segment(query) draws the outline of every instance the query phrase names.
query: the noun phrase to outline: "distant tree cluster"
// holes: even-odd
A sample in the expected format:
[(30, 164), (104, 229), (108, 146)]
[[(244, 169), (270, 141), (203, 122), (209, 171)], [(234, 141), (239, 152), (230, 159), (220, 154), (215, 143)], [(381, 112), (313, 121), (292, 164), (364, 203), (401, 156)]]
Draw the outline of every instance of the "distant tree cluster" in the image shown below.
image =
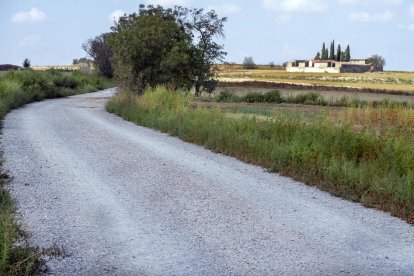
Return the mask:
[(323, 43), (322, 50), (316, 54), (315, 59), (316, 60), (332, 60), (349, 62), (351, 59), (351, 52), (349, 44), (343, 52), (340, 44), (339, 44), (335, 53), (335, 41), (332, 41), (330, 45), (330, 49), (327, 48), (325, 43)]
[(91, 59), (90, 59), (83, 57), (84, 58), (75, 59), (74, 58), (72, 63), (73, 65), (82, 64), (90, 64), (95, 62)]

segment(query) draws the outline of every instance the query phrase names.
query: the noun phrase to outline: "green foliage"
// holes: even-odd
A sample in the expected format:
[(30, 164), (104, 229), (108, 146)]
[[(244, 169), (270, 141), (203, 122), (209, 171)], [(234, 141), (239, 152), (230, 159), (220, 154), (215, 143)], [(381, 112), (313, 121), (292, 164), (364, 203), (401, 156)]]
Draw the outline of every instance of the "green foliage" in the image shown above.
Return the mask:
[(113, 52), (115, 76), (121, 87), (126, 88), (131, 91), (141, 93), (148, 87), (155, 87), (160, 84), (166, 84), (172, 88), (176, 88), (187, 85), (191, 82), (193, 77), (191, 73), (190, 61), (191, 55), (191, 36), (184, 31), (176, 21), (176, 18), (172, 10), (165, 10), (161, 7), (154, 8), (150, 5), (148, 9), (141, 8), (138, 14), (133, 14), (121, 18), (112, 29), (113, 33), (109, 41)]
[(225, 54), (222, 50), (222, 46), (214, 42), (214, 37), (223, 35), (223, 25), (227, 18), (218, 18), (214, 11), (204, 13), (202, 9), (187, 9), (179, 6), (172, 9), (165, 9), (160, 6), (155, 7), (151, 5), (147, 6), (141, 5), (139, 12), (127, 16), (121, 17), (112, 29), (113, 33), (109, 36), (109, 44), (113, 53), (112, 57), (115, 77), (120, 87), (139, 94), (143, 93), (148, 88), (154, 88), (161, 84), (173, 89), (182, 88), (189, 89), (194, 83), (197, 96), (203, 91), (210, 92), (215, 89), (216, 82), (212, 81), (214, 73), (211, 68), (215, 60), (221, 60)]
[(330, 50), (326, 48), (325, 43), (323, 43), (322, 52), (320, 53), (318, 52), (317, 56), (314, 58), (317, 60), (328, 60), (326, 59), (341, 61), (345, 61), (349, 62), (351, 59), (350, 47), (349, 44), (344, 52), (343, 53), (341, 47), (340, 43), (335, 54), (335, 41), (333, 40), (330, 45)]
[(350, 46), (348, 45), (344, 53), (344, 61), (348, 62), (352, 59), (351, 58)]
[(202, 145), (212, 150), (240, 158), (245, 161), (260, 165), (269, 169), (319, 187), (334, 194), (350, 200), (361, 202), (367, 206), (380, 208), (406, 219), (412, 219), (414, 214), (414, 142), (411, 133), (399, 130), (391, 131), (386, 135), (379, 135), (367, 128), (355, 133), (351, 126), (334, 123), (326, 118), (318, 118), (305, 120), (277, 113), (273, 119), (265, 121), (247, 117), (238, 118), (228, 117), (225, 113), (215, 110), (188, 108), (188, 97), (162, 89), (134, 98), (129, 95), (121, 94), (112, 99), (107, 106), (108, 110), (136, 123), (148, 127), (155, 128), (179, 137), (184, 140)]
[(238, 96), (233, 93), (226, 91), (224, 91), (219, 94), (216, 98), (217, 103), (218, 102), (238, 102), (257, 103), (261, 103), (265, 102), (270, 103), (279, 103), (283, 102), (283, 99), (279, 91), (271, 91), (264, 94), (256, 92), (252, 92), (245, 95), (246, 96), (240, 97)]
[(367, 63), (371, 65), (373, 69), (373, 71), (383, 71), (383, 69), (386, 64), (386, 63), (385, 59), (381, 56), (374, 54), (376, 55), (372, 55), (367, 61)]
[(335, 50), (335, 42), (334, 39), (331, 43), (330, 48), (329, 58), (330, 60), (334, 60), (336, 59)]
[[(112, 56), (112, 52), (109, 45), (109, 41), (110, 33), (104, 33), (100, 35), (90, 39), (82, 45), (83, 50), (90, 56), (93, 57), (95, 63), (97, 67), (100, 74), (105, 77), (109, 78), (113, 78), (113, 70), (111, 62)], [(73, 64), (84, 62), (84, 63), (88, 63), (91, 61), (85, 58), (81, 58), (81, 59), (73, 61)]]
[(264, 94), (264, 101), (268, 103), (280, 103), (284, 100), (283, 99), (279, 91), (275, 90), (276, 91), (270, 91)]
[(265, 100), (264, 94), (256, 92), (251, 92), (253, 93), (249, 93), (240, 99), (244, 102), (251, 103), (255, 103), (264, 102)]
[(308, 93), (300, 94), (299, 95), (287, 97), (284, 102), (290, 103), (301, 104), (316, 105), (320, 105), (324, 106), (329, 104), (328, 103), (324, 98), (323, 96), (318, 93), (312, 92)]
[[(219, 37), (224, 38), (224, 24), (227, 20), (227, 17), (219, 18), (214, 10), (205, 13), (203, 9), (188, 9), (181, 7), (176, 7), (176, 11), (179, 13), (178, 22), (183, 22), (179, 24), (185, 29), (187, 33), (192, 35), (193, 39), (193, 45), (191, 55), (191, 66), (194, 77), (195, 96), (200, 96), (202, 91), (211, 92), (215, 89), (216, 81), (214, 81), (215, 75), (215, 70), (213, 66), (216, 61), (223, 61), (225, 56), (227, 53), (223, 50), (223, 46), (214, 41), (214, 38)], [(195, 41), (193, 35), (195, 34), (196, 37)]]
[(342, 53), (341, 45), (339, 43), (338, 46), (337, 50), (336, 59), (335, 57), (336, 61), (341, 61), (341, 57)]
[(329, 56), (329, 52), (326, 48), (325, 43), (323, 43), (323, 45), (321, 55), (321, 59), (323, 60), (327, 60)]
[(24, 68), (30, 68), (31, 64), (29, 59), (27, 57), (23, 62), (23, 64), (22, 64)]
[(233, 93), (226, 91), (224, 91), (217, 95), (216, 100), (218, 102), (239, 102), (241, 101), (240, 97), (237, 96)]

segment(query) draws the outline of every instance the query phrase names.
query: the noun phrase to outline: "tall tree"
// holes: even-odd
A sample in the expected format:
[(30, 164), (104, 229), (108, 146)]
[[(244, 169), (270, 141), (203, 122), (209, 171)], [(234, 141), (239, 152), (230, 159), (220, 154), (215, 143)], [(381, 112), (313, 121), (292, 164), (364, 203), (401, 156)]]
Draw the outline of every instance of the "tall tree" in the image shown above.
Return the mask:
[(191, 66), (192, 42), (191, 37), (177, 21), (177, 14), (171, 9), (165, 9), (160, 6), (155, 7), (151, 5), (146, 6), (140, 5), (139, 12), (122, 17), (115, 24), (112, 28), (113, 33), (109, 39), (109, 44), (113, 53), (113, 58), (114, 74), (119, 86), (134, 93), (141, 94), (149, 87), (155, 88), (158, 85), (165, 85), (172, 89), (176, 89), (180, 87), (190, 87), (193, 79), (192, 67)]
[(315, 60), (321, 60), (321, 55), (319, 51), (315, 57)]
[(339, 43), (338, 45), (336, 57), (336, 60), (339, 61), (341, 61), (341, 57), (342, 51), (341, 46)]
[(328, 59), (328, 55), (327, 50), (324, 42), (323, 45), (321, 55), (321, 59), (324, 60)]
[[(182, 7), (176, 7), (175, 10), (178, 17), (178, 23), (186, 30), (187, 34), (192, 35), (193, 43), (191, 58), (191, 65), (193, 69), (195, 92), (196, 90), (196, 96), (200, 96), (203, 91), (210, 92), (214, 90), (217, 83), (215, 79), (214, 63), (218, 61), (223, 61), (225, 56), (227, 53), (223, 50), (225, 46), (218, 44), (215, 40), (215, 38), (224, 37), (224, 24), (227, 20), (226, 16), (220, 19), (214, 10), (206, 12), (202, 9), (189, 9)], [(196, 39), (193, 38), (195, 34)]]
[[(82, 46), (83, 50), (91, 57), (93, 58), (97, 68), (98, 68), (100, 74), (109, 78), (113, 78), (113, 70), (111, 62), (112, 54), (111, 49), (109, 45), (109, 37), (112, 35), (109, 33), (104, 33), (100, 35), (90, 39), (85, 42)], [(77, 60), (78, 64), (88, 59), (84, 58), (86, 59), (81, 59)]]
[(348, 62), (352, 59), (351, 58), (350, 46), (348, 45), (345, 51), (345, 56), (344, 58), (346, 62)]
[(27, 57), (25, 60), (24, 58), (23, 64), (22, 64), (24, 68), (30, 68), (31, 64), (29, 59)]
[(335, 42), (334, 39), (331, 43), (330, 48), (329, 58), (330, 60), (334, 60), (336, 59), (335, 52)]
[(341, 54), (340, 61), (344, 62), (345, 61), (346, 61), (345, 51), (342, 51)]

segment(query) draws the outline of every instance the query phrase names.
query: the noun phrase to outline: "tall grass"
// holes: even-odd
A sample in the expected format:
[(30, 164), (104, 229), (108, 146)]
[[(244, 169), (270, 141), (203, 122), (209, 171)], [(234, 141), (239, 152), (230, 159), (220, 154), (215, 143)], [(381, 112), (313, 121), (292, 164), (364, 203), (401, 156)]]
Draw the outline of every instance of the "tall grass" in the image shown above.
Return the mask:
[[(0, 75), (0, 121), (11, 109), (19, 107), (27, 103), (44, 99), (62, 97), (72, 95), (79, 93), (95, 91), (112, 86), (110, 81), (96, 76), (84, 74), (76, 72), (70, 73), (65, 73), (54, 71), (41, 72), (39, 71), (13, 71)], [(50, 255), (55, 255), (59, 253), (57, 250), (42, 250), (34, 248), (30, 248), (25, 242), (25, 235), (14, 218), (15, 210), (15, 205), (11, 198), (6, 185), (7, 181), (7, 175), (1, 172), (2, 158), (0, 154), (0, 275), (32, 275), (38, 273), (43, 268), (45, 261), (41, 258), (43, 254)]]
[(367, 206), (381, 209), (414, 223), (414, 138), (411, 132), (404, 132), (399, 129), (394, 131), (389, 129), (386, 135), (378, 135), (371, 127), (363, 128), (356, 132), (350, 124), (333, 123), (331, 119), (325, 117), (308, 120), (281, 114), (270, 120), (265, 121), (252, 118), (232, 118), (227, 116), (221, 110), (193, 109), (188, 107), (189, 98), (177, 92), (170, 92), (163, 88), (159, 88), (140, 97), (135, 97), (125, 93), (121, 93), (112, 99), (107, 106), (108, 111), (113, 112), (128, 120), (147, 127), (159, 129), (184, 140), (199, 144), (213, 150), (237, 157), (242, 160), (263, 166), (271, 170), (318, 187), (333, 194), (354, 201), (360, 202)]

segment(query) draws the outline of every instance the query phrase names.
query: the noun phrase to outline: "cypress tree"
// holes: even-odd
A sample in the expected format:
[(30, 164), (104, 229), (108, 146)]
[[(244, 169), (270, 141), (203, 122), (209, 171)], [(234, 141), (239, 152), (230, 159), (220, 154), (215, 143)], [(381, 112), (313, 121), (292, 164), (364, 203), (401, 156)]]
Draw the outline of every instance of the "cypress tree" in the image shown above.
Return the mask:
[(348, 45), (345, 51), (345, 61), (349, 62), (351, 59), (350, 46)]
[(318, 52), (315, 58), (315, 60), (320, 60), (321, 59), (321, 55), (320, 52)]
[(337, 61), (341, 61), (341, 52), (342, 54), (341, 46), (339, 43), (338, 46), (336, 58)]
[(327, 51), (325, 45), (325, 43), (323, 43), (323, 45), (321, 55), (321, 59), (323, 60), (327, 59)]
[(330, 52), (329, 59), (331, 60), (335, 60), (335, 43), (334, 39), (331, 43), (330, 48)]

